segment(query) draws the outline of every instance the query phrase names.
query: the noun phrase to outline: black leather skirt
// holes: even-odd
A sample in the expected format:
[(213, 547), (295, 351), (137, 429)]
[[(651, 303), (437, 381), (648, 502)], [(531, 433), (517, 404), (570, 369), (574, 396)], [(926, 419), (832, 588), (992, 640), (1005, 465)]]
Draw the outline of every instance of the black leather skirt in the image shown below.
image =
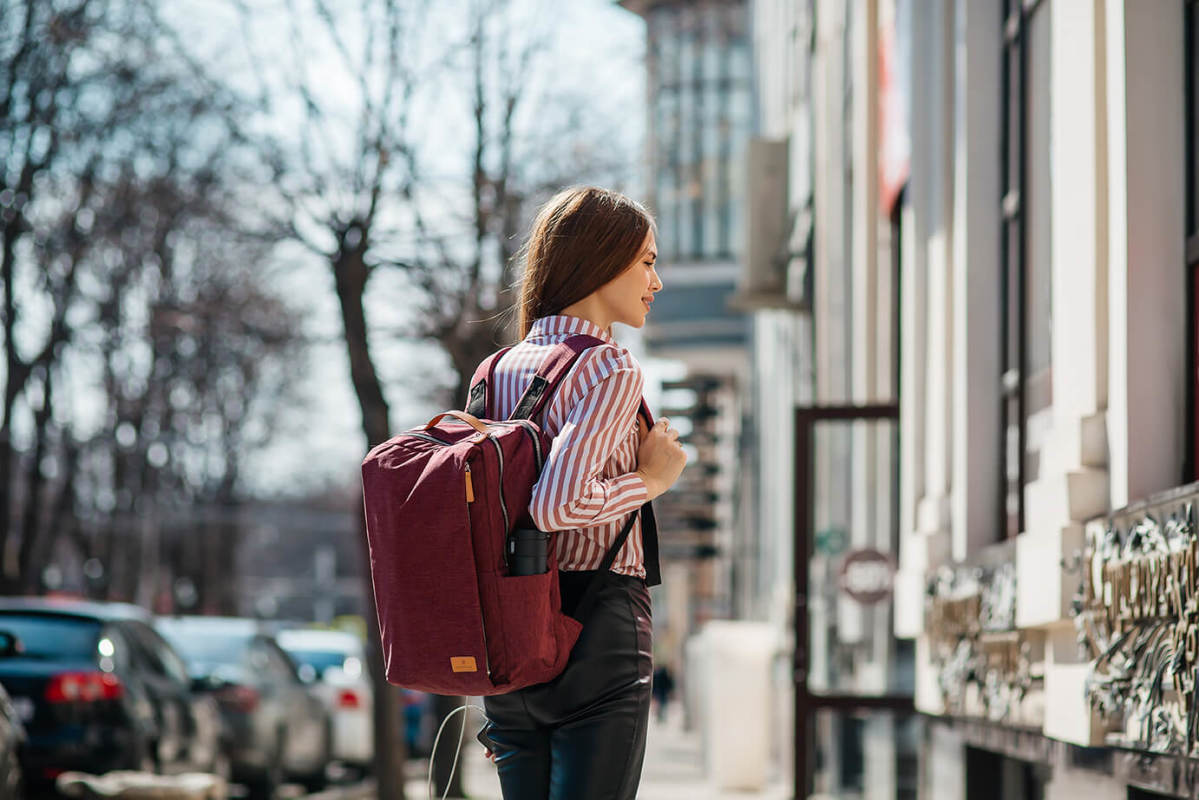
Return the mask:
[[(649, 593), (644, 579), (612, 574), (606, 577), (564, 671), (552, 681), (484, 699), (489, 721), (479, 736), (495, 753), (504, 800), (635, 800), (644, 757), (652, 678), (652, 615)], [(564, 611), (571, 613), (595, 572), (560, 572)]]

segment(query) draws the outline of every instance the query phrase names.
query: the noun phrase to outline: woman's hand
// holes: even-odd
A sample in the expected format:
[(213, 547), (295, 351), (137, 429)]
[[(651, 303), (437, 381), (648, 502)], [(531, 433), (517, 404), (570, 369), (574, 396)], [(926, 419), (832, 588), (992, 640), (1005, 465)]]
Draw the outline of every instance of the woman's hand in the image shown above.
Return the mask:
[(648, 499), (652, 500), (664, 493), (676, 482), (686, 464), (686, 454), (678, 440), (679, 432), (669, 426), (669, 421), (666, 417), (659, 419), (649, 431), (642, 430), (642, 437), (638, 452), (638, 467), (636, 471), (643, 479), (649, 493)]

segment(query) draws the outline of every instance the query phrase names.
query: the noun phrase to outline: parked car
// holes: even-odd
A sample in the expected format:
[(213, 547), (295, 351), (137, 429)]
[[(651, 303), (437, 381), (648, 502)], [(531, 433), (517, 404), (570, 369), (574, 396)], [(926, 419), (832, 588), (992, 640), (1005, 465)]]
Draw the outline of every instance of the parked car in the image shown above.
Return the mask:
[[(19, 756), (26, 740), (26, 734), (18, 712), (4, 688), (0, 684), (0, 800), (19, 800), (24, 797), (22, 771)], [(20, 641), (12, 634), (0, 634), (0, 659), (11, 657), (19, 654), (21, 647)]]
[(157, 617), (155, 627), (181, 652), (194, 686), (209, 691), (218, 702), (231, 737), (232, 779), (249, 787), (252, 796), (270, 798), (284, 780), (298, 780), (311, 788), (319, 788), (325, 782), (325, 771), (330, 759), (332, 738), (329, 717), (321, 701), (303, 683), (292, 660), (259, 622), (241, 617)]
[(277, 641), (299, 666), (302, 676), (306, 671), (313, 680), (313, 690), (325, 705), (331, 717), (333, 738), (332, 753), (334, 758), (363, 772), (370, 768), (374, 752), (373, 692), (366, 665), (362, 641), (352, 634), (340, 631), (295, 629), (279, 631)]
[(220, 712), (213, 700), (193, 693), (183, 663), (170, 647), (147, 623), (148, 613), (136, 606), (61, 599), (0, 598), (0, 634), (14, 637), (19, 644), (0, 660), (0, 682), (7, 690), (29, 738), (19, 758), (31, 797), (51, 793), (47, 785), (67, 769), (100, 774), (118, 768), (171, 773), (189, 771), (228, 772), (222, 750)]

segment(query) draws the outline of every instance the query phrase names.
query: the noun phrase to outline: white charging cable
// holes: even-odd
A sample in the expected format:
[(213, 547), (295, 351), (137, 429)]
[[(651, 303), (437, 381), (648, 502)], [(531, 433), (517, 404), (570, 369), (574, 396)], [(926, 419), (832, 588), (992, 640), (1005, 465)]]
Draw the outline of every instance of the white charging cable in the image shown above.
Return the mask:
[[(453, 710), (445, 717), (440, 726), (434, 740), (430, 756), (427, 780), (427, 788), (428, 800), (433, 800), (434, 796), (433, 789), (433, 778), (434, 762), (440, 738), (445, 727), (454, 714), (467, 711), (472, 708), (479, 711), (487, 722), (486, 711), (482, 706), (468, 703)], [(460, 737), (452, 765), (445, 792), (440, 800), (446, 800), (459, 761), (466, 730), (466, 720), (464, 719), (461, 728)]]

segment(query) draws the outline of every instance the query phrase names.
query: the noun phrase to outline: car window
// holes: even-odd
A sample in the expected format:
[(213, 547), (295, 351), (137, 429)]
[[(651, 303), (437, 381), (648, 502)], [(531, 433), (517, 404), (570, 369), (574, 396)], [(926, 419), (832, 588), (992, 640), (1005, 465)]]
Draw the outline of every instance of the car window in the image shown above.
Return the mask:
[(230, 633), (198, 626), (192, 627), (185, 625), (179, 626), (163, 625), (158, 629), (184, 660), (190, 663), (232, 665), (241, 665), (245, 659), (247, 652), (248, 636), (240, 633)]
[(23, 656), (30, 658), (87, 658), (95, 656), (101, 626), (100, 621), (62, 615), (17, 613), (0, 613), (0, 630), (8, 631), (19, 638), (23, 646)]
[(179, 681), (185, 683), (189, 683), (189, 676), (184, 661), (165, 639), (149, 628), (149, 634), (155, 642), (167, 671)]
[(123, 625), (123, 631), (128, 634), (132, 646), (149, 669), (157, 675), (179, 684), (188, 684), (187, 672), (177, 656), (160, 636), (142, 622), (128, 621)]
[(315, 676), (319, 678), (324, 676), (325, 671), (331, 667), (343, 668), (346, 660), (346, 654), (342, 652), (311, 649), (298, 650), (290, 648), (285, 648), (288, 654), (298, 663), (311, 667)]
[(299, 683), (299, 678), (294, 664), (278, 646), (268, 640), (258, 639), (254, 649), (260, 658), (258, 662), (270, 675), (272, 680), (284, 683)]

